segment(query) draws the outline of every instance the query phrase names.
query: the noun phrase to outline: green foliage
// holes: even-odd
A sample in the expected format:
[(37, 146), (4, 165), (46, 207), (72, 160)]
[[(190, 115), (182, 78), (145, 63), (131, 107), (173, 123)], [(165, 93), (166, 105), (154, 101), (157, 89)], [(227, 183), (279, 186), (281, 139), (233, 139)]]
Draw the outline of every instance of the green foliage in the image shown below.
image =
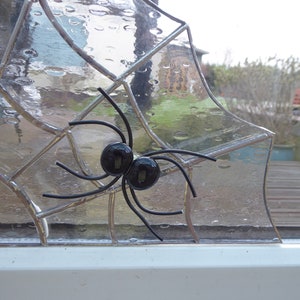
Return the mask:
[[(180, 96), (174, 95), (169, 95), (161, 96), (158, 103), (154, 104), (151, 110), (151, 114), (149, 117), (150, 121), (157, 124), (161, 127), (166, 128), (174, 128), (178, 127), (178, 122), (183, 118), (195, 114), (200, 115), (198, 114), (204, 113), (212, 109), (216, 108), (216, 105), (212, 102), (210, 98), (205, 99), (200, 101), (194, 96), (190, 94)], [(224, 100), (220, 99), (220, 103)]]
[[(146, 116), (151, 128), (159, 137), (159, 138), (175, 147), (179, 143), (187, 139), (191, 140), (200, 137), (207, 136), (208, 130), (213, 132), (223, 128), (224, 117), (219, 108), (209, 98), (202, 100), (197, 99), (197, 97), (188, 93), (183, 93), (179, 95), (174, 95), (165, 93), (159, 96), (153, 104), (151, 110), (146, 113)], [(146, 136), (141, 136), (135, 139), (135, 148), (142, 152), (150, 149), (152, 141)], [(221, 103), (225, 106), (225, 103), (223, 99), (219, 99)], [(213, 146), (212, 144), (208, 146)]]
[(253, 123), (267, 128), (276, 133), (275, 139), (275, 143), (287, 143), (292, 142), (292, 138), (291, 134), (293, 123), (292, 103), (295, 89), (300, 86), (300, 62), (299, 58), (291, 57), (284, 59), (273, 57), (269, 57), (266, 61), (258, 60), (250, 62), (246, 59), (244, 63), (235, 66), (221, 65), (214, 65), (210, 66), (210, 78), (215, 78), (212, 84), (215, 93), (219, 93), (227, 100), (229, 108), (235, 113), (241, 117)]

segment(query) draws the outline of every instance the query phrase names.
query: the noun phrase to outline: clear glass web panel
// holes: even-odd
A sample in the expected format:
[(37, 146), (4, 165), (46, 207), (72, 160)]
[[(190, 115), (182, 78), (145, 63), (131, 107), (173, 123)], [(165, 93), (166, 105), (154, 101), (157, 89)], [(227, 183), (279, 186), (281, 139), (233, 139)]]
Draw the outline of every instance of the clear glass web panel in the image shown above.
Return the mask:
[[(147, 61), (140, 68), (126, 78), (139, 107), (146, 119), (148, 127), (169, 147), (192, 150), (207, 153), (225, 150), (224, 144), (229, 152), (233, 147), (241, 147), (243, 142), (250, 137), (259, 136), (263, 139), (267, 137), (266, 131), (258, 127), (250, 125), (226, 112), (226, 103), (222, 98), (216, 99), (217, 103), (212, 100), (200, 77), (188, 38), (187, 32), (184, 31)], [(148, 140), (148, 144), (138, 139), (139, 144), (143, 144), (144, 148), (140, 152), (149, 150), (153, 145), (153, 141)], [(199, 63), (204, 52), (196, 49), (197, 59)], [(219, 104), (225, 108), (220, 107)]]
[[(202, 51), (191, 47), (190, 32), (186, 24), (168, 17), (146, 1), (41, 1), (25, 3), (22, 10), (12, 6), (10, 13), (19, 15), (23, 25), (1, 53), (2, 57), (0, 87), (0, 161), (1, 243), (16, 244), (20, 243), (65, 244), (158, 243), (160, 238), (169, 243), (248, 241), (278, 242), (278, 235), (272, 223), (265, 200), (264, 189), (265, 172), (273, 135), (267, 130), (245, 122), (229, 113), (221, 99), (215, 99), (207, 88), (200, 69)], [(160, 178), (148, 189), (129, 189), (129, 172), (138, 158), (151, 155), (160, 167)], [(134, 158), (127, 170), (117, 176), (108, 173), (99, 158), (109, 144), (122, 141), (129, 146)], [(4, 18), (8, 24), (5, 28), (16, 28), (18, 22)], [(107, 92), (112, 100), (107, 99), (98, 91), (99, 86)], [(216, 162), (198, 157), (201, 153), (217, 159)], [(94, 124), (68, 123), (74, 120), (80, 122), (92, 121)], [(137, 179), (143, 183), (145, 174), (143, 170)], [(159, 152), (163, 149), (167, 151), (177, 149), (178, 153)], [(7, 32), (1, 39), (8, 41)], [(113, 164), (119, 166), (119, 157)], [(195, 151), (188, 154), (179, 151)]]
[[(49, 12), (72, 40), (76, 46), (82, 49), (87, 55), (114, 75), (119, 76), (134, 64), (138, 60), (181, 25), (172, 21), (152, 8), (139, 1), (77, 1), (73, 0), (57, 1), (47, 1), (50, 9)], [(45, 19), (45, 14), (38, 7), (31, 17), (37, 22)], [(43, 26), (38, 29), (43, 33)]]
[(36, 7), (39, 4), (34, 4), (29, 13), (24, 20), (24, 25), (17, 38), (4, 69), (0, 83), (5, 92), (5, 97), (8, 102), (14, 102), (19, 105), (21, 110), (24, 110), (34, 118), (39, 120), (44, 123), (48, 123), (55, 127), (64, 127), (67, 120), (72, 120), (79, 111), (94, 100), (95, 96), (99, 94), (95, 88), (99, 85), (105, 86), (111, 83), (109, 79), (98, 72), (92, 67), (69, 47), (52, 25), (41, 9)]

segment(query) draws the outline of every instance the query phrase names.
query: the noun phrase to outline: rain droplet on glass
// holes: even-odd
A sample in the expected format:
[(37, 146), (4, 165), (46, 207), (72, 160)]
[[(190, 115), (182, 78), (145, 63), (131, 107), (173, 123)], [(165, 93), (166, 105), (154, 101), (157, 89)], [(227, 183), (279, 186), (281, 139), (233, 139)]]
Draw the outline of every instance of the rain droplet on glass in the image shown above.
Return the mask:
[(135, 26), (129, 25), (124, 25), (123, 28), (125, 31), (135, 31), (136, 30)]
[(27, 57), (28, 58), (37, 57), (38, 55), (37, 51), (31, 48), (29, 49), (24, 49), (23, 51), (23, 55)]
[(99, 16), (104, 16), (109, 14), (110, 10), (108, 8), (96, 5), (92, 5), (94, 6), (90, 6), (89, 11), (92, 15)]
[(15, 83), (22, 86), (31, 85), (33, 82), (33, 80), (27, 77), (19, 77), (15, 79)]
[[(83, 23), (79, 20), (75, 18), (70, 18), (68, 21), (69, 24), (73, 26), (83, 25), (81, 24)], [(83, 32), (85, 32), (84, 28), (82, 31)]]
[(135, 55), (139, 57), (143, 56), (145, 53), (145, 51), (140, 49), (135, 49), (134, 52)]
[(35, 16), (41, 16), (42, 14), (42, 12), (38, 10), (35, 10), (35, 12), (34, 10), (32, 14)]
[(121, 11), (121, 15), (129, 17), (131, 17), (135, 15), (135, 11), (131, 9), (123, 9), (125, 10)]
[(146, 66), (145, 68), (141, 68), (136, 71), (139, 73), (145, 73), (149, 70), (148, 69)]
[(72, 6), (68, 6), (68, 4), (65, 8), (65, 11), (70, 13), (75, 12), (76, 9)]
[(155, 18), (156, 19), (160, 17), (161, 16), (159, 12), (153, 11), (152, 10), (149, 14), (150, 19), (151, 18)]
[(150, 33), (154, 34), (155, 35), (159, 35), (163, 33), (163, 30), (159, 28), (152, 28), (154, 29), (150, 29)]
[(181, 131), (177, 131), (174, 135), (174, 137), (173, 135), (174, 139), (180, 141), (185, 140), (189, 138), (189, 135), (185, 132)]
[(20, 72), (21, 72), (21, 70), (20, 66), (12, 64), (8, 65), (5, 69), (5, 73), (6, 77), (14, 77), (19, 76)]
[(119, 27), (115, 25), (111, 25), (107, 27), (112, 30), (115, 30)]
[(46, 74), (51, 76), (58, 77), (64, 76), (66, 73), (63, 69), (59, 68), (49, 68), (45, 70)]
[(56, 10), (54, 12), (53, 10), (53, 15), (57, 17), (59, 17), (63, 15), (62, 11)]
[(222, 137), (216, 137), (215, 140), (217, 142), (221, 142), (223, 140)]
[(150, 79), (149, 82), (151, 85), (158, 85), (159, 83), (160, 82), (156, 79)]
[(104, 31), (104, 27), (102, 26), (98, 26), (93, 28), (96, 30), (99, 31)]

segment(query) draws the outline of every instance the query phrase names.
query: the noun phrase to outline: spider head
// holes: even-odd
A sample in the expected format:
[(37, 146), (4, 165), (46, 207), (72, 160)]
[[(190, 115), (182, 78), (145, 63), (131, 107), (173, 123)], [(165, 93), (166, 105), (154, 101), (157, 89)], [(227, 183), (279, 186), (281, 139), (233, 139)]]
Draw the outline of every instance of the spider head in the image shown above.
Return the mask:
[(128, 172), (125, 177), (126, 177), (128, 185), (132, 188), (136, 190), (144, 190), (151, 187), (152, 186), (156, 183), (160, 176), (160, 170), (159, 166), (156, 161), (148, 157), (140, 157), (136, 159), (135, 159), (132, 164)]
[(133, 156), (132, 149), (127, 145), (124, 143), (118, 142), (116, 143), (112, 143), (105, 147), (102, 153), (100, 161), (103, 169), (106, 173), (112, 176), (119, 176), (125, 173), (129, 168), (132, 163), (133, 159)]

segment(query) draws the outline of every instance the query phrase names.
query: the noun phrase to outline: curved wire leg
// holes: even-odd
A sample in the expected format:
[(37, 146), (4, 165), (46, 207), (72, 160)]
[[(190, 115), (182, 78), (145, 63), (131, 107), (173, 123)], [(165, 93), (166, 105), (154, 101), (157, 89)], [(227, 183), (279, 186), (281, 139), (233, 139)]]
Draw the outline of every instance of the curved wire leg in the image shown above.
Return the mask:
[(126, 182), (124, 176), (122, 179), (122, 189), (125, 200), (130, 209), (137, 215), (144, 224), (151, 232), (153, 235), (161, 241), (163, 241), (163, 239), (152, 229), (150, 225), (147, 221), (136, 209), (132, 204), (128, 196), (126, 189)]
[(133, 137), (131, 128), (128, 120), (125, 115), (122, 111), (110, 96), (100, 87), (99, 86), (98, 90), (110, 103), (119, 114), (123, 121), (126, 127), (128, 135), (128, 140), (129, 138), (128, 144), (131, 149), (133, 145)]
[(160, 149), (162, 150), (153, 151), (143, 154), (145, 156), (150, 156), (158, 154), (169, 153), (175, 153), (189, 155), (207, 159), (207, 160), (216, 161), (216, 159), (212, 157), (195, 152), (186, 150), (176, 149)]
[(171, 162), (177, 166), (180, 170), (185, 178), (193, 195), (193, 197), (195, 197), (197, 196), (196, 192), (188, 175), (184, 169), (178, 162), (171, 158), (163, 156), (152, 156), (152, 158), (156, 160), (156, 159), (165, 160)]
[(76, 172), (67, 166), (62, 163), (58, 161), (57, 160), (56, 165), (73, 175), (81, 179), (88, 180), (100, 180), (108, 177), (110, 175), (106, 174), (105, 174), (97, 176), (93, 176), (83, 175)]
[[(188, 189), (187, 184), (186, 184), (184, 196), (184, 202), (185, 210), (184, 210), (187, 226), (195, 243), (199, 243), (200, 240), (195, 228), (192, 219), (192, 215), (191, 201), (191, 191)], [(189, 173), (189, 178), (193, 177), (192, 176), (192, 168), (190, 168), (188, 169)]]
[(90, 191), (85, 193), (74, 194), (66, 195), (61, 195), (45, 193), (44, 192), (43, 197), (59, 199), (73, 199), (78, 198), (85, 197), (97, 194), (98, 193), (100, 193), (106, 190), (110, 187), (115, 183), (116, 183), (121, 176), (117, 176), (119, 177), (114, 178), (110, 183), (95, 190)]
[(100, 125), (108, 127), (112, 129), (117, 133), (118, 133), (121, 138), (123, 143), (126, 143), (126, 139), (124, 135), (120, 129), (114, 125), (108, 122), (95, 120), (80, 120), (82, 121), (77, 121), (69, 122), (69, 124), (70, 126), (85, 125), (91, 124), (96, 125)]
[[(72, 126), (82, 125), (93, 124), (105, 126), (110, 128), (114, 130), (120, 137), (123, 143), (126, 143), (126, 139), (124, 135), (120, 129), (114, 125), (108, 122), (95, 120), (80, 120), (82, 121), (77, 121), (69, 122), (69, 125)], [(88, 180), (100, 180), (105, 178), (109, 176), (108, 174), (105, 174), (97, 176), (89, 176), (80, 174), (73, 170), (67, 166), (60, 162), (56, 162), (56, 165), (60, 167), (68, 172), (73, 175), (81, 179)]]
[(141, 204), (136, 195), (133, 189), (130, 187), (131, 194), (135, 202), (140, 209), (145, 212), (150, 214), (157, 215), (166, 215), (164, 216), (171, 215), (175, 215), (182, 214), (183, 212), (182, 210), (170, 212), (163, 212), (150, 210), (146, 208)]

